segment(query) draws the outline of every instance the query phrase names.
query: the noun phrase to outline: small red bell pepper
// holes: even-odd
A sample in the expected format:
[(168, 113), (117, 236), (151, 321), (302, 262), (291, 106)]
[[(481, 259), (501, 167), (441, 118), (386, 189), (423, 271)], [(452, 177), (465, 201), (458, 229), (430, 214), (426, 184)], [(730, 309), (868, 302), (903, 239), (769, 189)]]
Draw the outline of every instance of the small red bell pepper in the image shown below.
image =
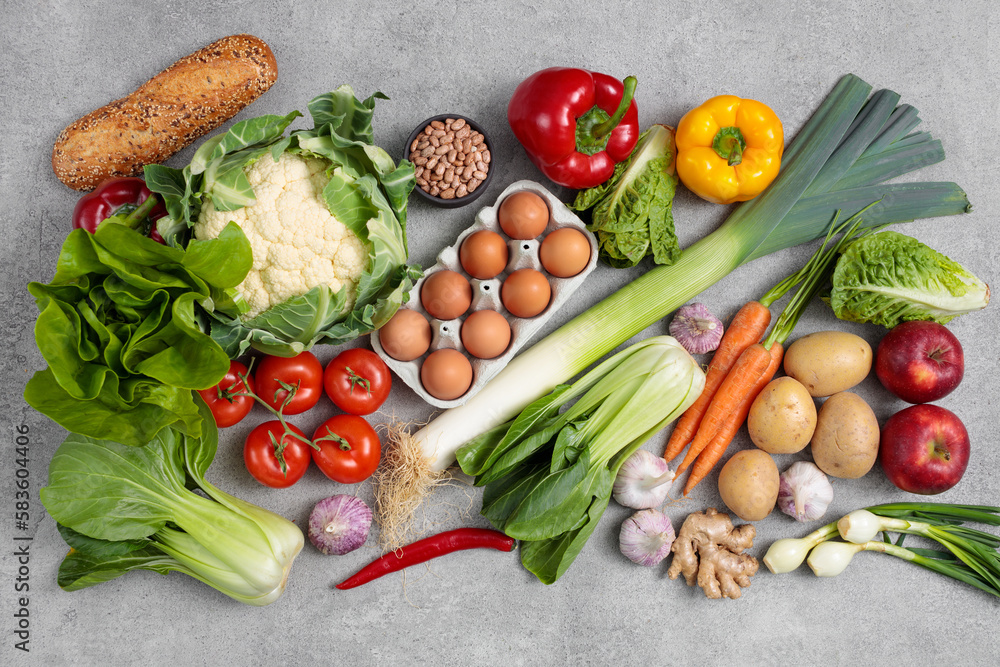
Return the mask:
[(599, 185), (611, 178), (616, 163), (628, 159), (640, 136), (637, 108), (633, 98), (636, 81), (634, 77), (627, 77), (624, 83), (610, 76), (581, 69), (556, 67), (540, 71), (527, 78), (516, 88), (508, 107), (508, 121), (515, 136), (524, 147), (530, 159), (553, 182), (574, 189), (584, 189)]
[[(149, 221), (149, 237), (161, 243), (165, 242), (156, 230), (155, 221), (168, 213), (163, 205), (150, 191), (141, 177), (121, 177), (105, 180), (96, 189), (82, 197), (75, 206), (72, 218), (72, 228), (81, 228), (93, 233), (101, 222), (117, 214), (124, 214), (139, 223), (146, 217)], [(140, 210), (140, 206), (152, 196), (153, 200)], [(141, 214), (137, 216), (131, 215), (137, 212)]]

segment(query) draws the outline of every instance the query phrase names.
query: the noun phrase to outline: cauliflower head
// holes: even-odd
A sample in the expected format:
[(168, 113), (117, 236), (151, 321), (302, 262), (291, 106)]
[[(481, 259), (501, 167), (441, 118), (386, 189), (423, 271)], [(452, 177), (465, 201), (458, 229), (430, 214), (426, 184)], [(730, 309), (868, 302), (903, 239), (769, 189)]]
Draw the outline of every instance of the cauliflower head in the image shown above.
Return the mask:
[(346, 310), (353, 306), (358, 283), (368, 265), (370, 249), (366, 243), (332, 215), (322, 197), (323, 189), (331, 179), (327, 174), (329, 161), (284, 151), (276, 162), (266, 154), (248, 166), (245, 172), (256, 199), (252, 205), (232, 211), (218, 211), (210, 200), (205, 203), (192, 229), (196, 239), (217, 238), (228, 222), (233, 221), (241, 227), (252, 247), (253, 263), (251, 270), (236, 290), (250, 308), (242, 318), (251, 319), (292, 297), (303, 295), (318, 285), (328, 285), (335, 292), (346, 289)]

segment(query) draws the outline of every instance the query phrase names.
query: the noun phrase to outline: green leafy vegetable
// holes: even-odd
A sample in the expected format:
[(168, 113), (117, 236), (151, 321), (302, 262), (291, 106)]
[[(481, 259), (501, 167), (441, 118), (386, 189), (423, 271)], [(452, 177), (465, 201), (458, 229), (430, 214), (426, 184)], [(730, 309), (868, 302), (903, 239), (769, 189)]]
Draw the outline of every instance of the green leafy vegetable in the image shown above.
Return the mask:
[[(235, 124), (228, 132), (211, 138), (198, 148), (190, 164), (179, 171), (158, 164), (145, 167), (147, 186), (164, 197), (170, 218), (159, 223), (158, 230), (172, 245), (184, 244), (189, 228), (224, 213), (250, 209), (259, 201), (246, 172), (261, 160), (276, 161), (286, 154), (324, 161), (326, 182), (318, 196), (329, 213), (363, 244), (365, 255), (356, 262), (337, 252), (338, 279), (345, 285), (335, 288), (327, 281), (311, 278), (314, 270), (304, 271), (292, 281), (306, 288), (267, 306), (251, 308), (244, 300), (216, 303), (209, 308), (212, 337), (233, 357), (252, 347), (268, 353), (290, 357), (316, 344), (336, 344), (351, 340), (384, 324), (400, 306), (420, 272), (406, 263), (408, 255), (405, 231), (407, 199), (414, 185), (413, 165), (404, 160), (397, 166), (387, 152), (374, 145), (371, 122), (376, 99), (387, 99), (379, 92), (360, 102), (348, 85), (343, 87), (312, 99), (307, 106), (315, 127), (283, 134), (300, 112), (251, 119)], [(291, 243), (284, 235), (269, 238), (248, 232), (256, 249)], [(312, 229), (304, 215), (296, 234), (323, 244), (322, 230)], [(286, 258), (298, 254), (293, 244), (274, 255)], [(269, 227), (280, 234), (279, 209)], [(266, 262), (256, 261), (251, 276)], [(263, 279), (269, 292), (275, 283)], [(271, 190), (283, 184), (268, 184)]]
[(654, 125), (642, 134), (629, 160), (618, 164), (611, 179), (601, 185), (579, 192), (570, 207), (579, 211), (593, 208), (589, 229), (597, 235), (601, 257), (610, 265), (617, 268), (627, 268), (635, 265), (647, 255), (652, 255), (656, 264), (671, 265), (681, 253), (675, 232), (672, 211), (672, 202), (678, 181), (674, 172), (675, 148), (673, 130), (662, 125)]
[(526, 407), (515, 419), (473, 440), (458, 451), (457, 458), (464, 472), (476, 476), (476, 485), (485, 486), (481, 514), (509, 536), (522, 540), (522, 564), (545, 583), (553, 583), (567, 570), (595, 528), (607, 506), (618, 469), (635, 450), (693, 403), (704, 387), (704, 372), (674, 338), (662, 336), (647, 339), (609, 358), (571, 386), (563, 385)]
[(26, 386), (24, 397), (28, 404), (69, 430), (94, 437), (108, 438), (129, 445), (143, 445), (165, 427), (172, 426), (191, 436), (200, 436), (203, 424), (190, 390), (208, 388), (219, 382), (230, 366), (228, 354), (200, 327), (198, 304), (227, 301), (230, 289), (241, 281), (251, 265), (251, 250), (246, 238), (236, 225), (228, 226), (216, 240), (192, 242), (186, 250), (164, 246), (109, 218), (93, 234), (81, 229), (71, 232), (64, 243), (51, 284), (28, 284), (40, 312), (35, 328), (36, 343), (49, 368), (35, 373)]
[(989, 301), (989, 287), (961, 265), (913, 238), (893, 231), (884, 231), (862, 237), (848, 246), (837, 262), (829, 302), (838, 318), (851, 321), (875, 323), (890, 328), (906, 320), (931, 320), (944, 324), (962, 314), (985, 308)]
[[(291, 565), (304, 543), (302, 531), (286, 519), (224, 493), (205, 480), (204, 475), (215, 454), (218, 433), (207, 407), (199, 400), (198, 411), (205, 424), (203, 437), (189, 437), (174, 429), (163, 429), (144, 447), (133, 447), (71, 433), (55, 452), (49, 468), (49, 485), (41, 490), (42, 502), (72, 549), (59, 568), (58, 584), (66, 590), (76, 590), (111, 580), (131, 570), (144, 569), (165, 574), (174, 570), (191, 576), (235, 599), (251, 605), (266, 605), (282, 594)], [(191, 491), (198, 487), (206, 496)]]

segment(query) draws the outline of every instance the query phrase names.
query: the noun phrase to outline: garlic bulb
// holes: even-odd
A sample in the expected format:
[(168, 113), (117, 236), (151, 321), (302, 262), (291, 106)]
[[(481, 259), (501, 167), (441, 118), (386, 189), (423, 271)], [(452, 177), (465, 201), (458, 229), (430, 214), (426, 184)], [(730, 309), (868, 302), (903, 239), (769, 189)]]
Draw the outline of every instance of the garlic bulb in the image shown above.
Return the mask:
[(669, 332), (690, 354), (703, 354), (717, 349), (723, 335), (724, 328), (722, 322), (715, 316), (702, 303), (692, 303), (679, 308), (668, 328)]
[(661, 506), (665, 501), (674, 476), (663, 458), (655, 455), (648, 451), (640, 449), (634, 452), (621, 467), (613, 485), (613, 497), (621, 505), (634, 509), (645, 509)]
[(308, 536), (311, 542), (324, 554), (344, 555), (362, 546), (367, 539), (373, 517), (371, 509), (358, 497), (342, 494), (338, 494), (319, 501), (315, 506), (309, 517)]
[(781, 511), (799, 521), (813, 521), (822, 517), (833, 498), (833, 488), (825, 474), (813, 462), (799, 461), (791, 465), (780, 477), (778, 500), (778, 505)]
[(657, 509), (646, 509), (636, 513), (622, 524), (620, 535), (620, 549), (622, 554), (637, 564), (649, 567), (660, 563), (670, 552), (671, 546), (675, 538), (675, 533), (669, 518)]

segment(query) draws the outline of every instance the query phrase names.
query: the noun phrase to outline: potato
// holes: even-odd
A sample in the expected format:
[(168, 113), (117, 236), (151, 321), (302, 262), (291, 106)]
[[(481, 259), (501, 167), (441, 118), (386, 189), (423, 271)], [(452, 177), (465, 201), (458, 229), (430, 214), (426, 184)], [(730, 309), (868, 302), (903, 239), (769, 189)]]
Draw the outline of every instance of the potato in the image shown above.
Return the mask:
[(718, 483), (721, 498), (730, 510), (745, 521), (755, 521), (765, 518), (774, 508), (778, 495), (780, 479), (777, 467), (770, 455), (759, 448), (739, 451), (721, 469)]
[(816, 426), (817, 412), (813, 398), (800, 382), (790, 377), (781, 377), (771, 381), (756, 397), (750, 409), (747, 422), (750, 437), (754, 444), (762, 450), (772, 454), (783, 454), (799, 452), (809, 444)]
[(855, 394), (848, 392), (840, 392), (829, 397), (819, 409), (816, 428), (811, 443), (813, 460), (822, 471), (831, 476), (852, 479), (862, 477), (871, 469), (877, 458), (880, 438), (879, 426), (874, 413), (865, 401)]
[(870, 372), (872, 364), (872, 350), (867, 341), (853, 334), (837, 331), (825, 331), (802, 336), (789, 346), (784, 357), (784, 369), (786, 374), (802, 383), (813, 397), (825, 397), (850, 389), (862, 381)]

